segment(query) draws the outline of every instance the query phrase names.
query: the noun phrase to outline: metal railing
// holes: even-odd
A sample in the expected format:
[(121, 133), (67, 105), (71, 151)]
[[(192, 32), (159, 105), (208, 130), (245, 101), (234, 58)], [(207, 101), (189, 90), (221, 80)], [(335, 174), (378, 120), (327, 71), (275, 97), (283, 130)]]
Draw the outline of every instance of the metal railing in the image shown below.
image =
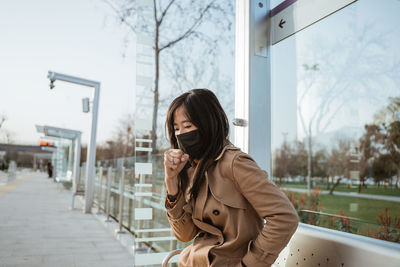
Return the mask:
[[(114, 220), (118, 222), (119, 226), (116, 230), (116, 234), (122, 234), (128, 231), (132, 233), (134, 237), (135, 266), (142, 266), (158, 264), (159, 265), (170, 251), (182, 248), (186, 245), (177, 240), (172, 233), (166, 214), (164, 205), (165, 199), (165, 189), (162, 162), (163, 162), (163, 155), (157, 156), (152, 155), (151, 159), (151, 163), (140, 162), (140, 158), (122, 158), (101, 162), (96, 169), (95, 178), (94, 204), (97, 208), (97, 213), (104, 213), (106, 216), (106, 221)], [(177, 262), (176, 256), (172, 261)]]
[[(119, 223), (118, 234), (126, 233), (128, 231), (132, 233), (134, 237), (135, 266), (161, 265), (166, 266), (177, 261), (179, 257), (176, 257), (187, 244), (181, 243), (174, 237), (167, 219), (164, 203), (165, 190), (163, 173), (162, 156), (152, 156), (150, 165), (146, 165), (138, 159), (130, 158), (123, 158), (109, 161), (101, 162), (96, 169), (95, 182), (95, 203), (99, 212), (103, 212), (106, 216), (108, 221), (113, 219)], [(341, 232), (305, 224), (301, 224), (288, 247), (281, 254), (276, 263), (285, 263), (291, 266), (290, 262), (295, 260), (294, 255), (301, 256), (302, 260), (306, 259), (307, 263), (327, 259), (335, 262), (348, 263), (360, 258), (356, 253), (361, 252), (366, 258), (366, 253), (376, 258), (383, 258), (387, 256), (387, 252), (400, 247), (396, 244), (385, 245), (387, 242), (348, 233)], [(351, 220), (353, 225), (357, 223), (366, 223), (352, 218), (306, 210), (302, 210), (305, 214), (309, 214), (319, 220), (324, 220), (328, 223), (334, 220), (343, 219), (343, 227), (347, 226), (346, 220)], [(320, 251), (325, 247), (333, 247), (339, 244), (343, 249), (342, 254), (334, 255), (328, 251)], [(355, 245), (351, 245), (352, 255), (346, 253), (344, 244), (350, 244), (352, 239)], [(302, 247), (308, 249), (304, 251), (308, 256), (302, 253), (296, 255), (293, 250), (300, 251)], [(372, 243), (376, 250), (371, 251), (364, 248)], [(389, 260), (398, 260), (395, 256), (391, 256)], [(307, 247), (302, 243), (308, 240)], [(308, 254), (313, 255), (310, 259)]]

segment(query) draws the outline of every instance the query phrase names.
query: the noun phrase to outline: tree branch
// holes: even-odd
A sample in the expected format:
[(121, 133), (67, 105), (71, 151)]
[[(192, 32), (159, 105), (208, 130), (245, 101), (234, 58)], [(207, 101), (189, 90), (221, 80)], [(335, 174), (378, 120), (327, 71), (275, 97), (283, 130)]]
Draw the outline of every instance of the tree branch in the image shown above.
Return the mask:
[(156, 28), (159, 27), (157, 26), (161, 24), (160, 23), (157, 17), (157, 7), (156, 0), (153, 0), (153, 4), (154, 8), (153, 6), (154, 12), (154, 19), (156, 24)]
[(194, 33), (194, 29), (199, 25), (200, 25), (204, 16), (211, 7), (214, 1), (212, 2), (206, 6), (206, 8), (201, 12), (199, 17), (186, 32), (176, 39), (159, 48), (159, 52), (160, 52), (165, 49), (171, 47), (175, 44), (182, 40), (187, 38)]
[[(103, 1), (115, 12), (117, 16), (120, 20), (120, 22), (124, 23), (131, 31), (136, 32), (136, 27), (130, 23), (126, 20), (126, 16), (115, 7), (114, 6), (114, 5), (109, 2), (111, 1), (105, 0)], [(128, 13), (132, 10), (131, 9), (127, 9)]]
[(336, 109), (326, 121), (325, 125), (321, 128), (323, 129), (318, 131), (320, 132), (324, 132), (331, 123), (333, 120), (333, 119), (339, 110), (344, 106), (345, 106), (350, 99), (346, 99), (348, 100), (343, 101)]
[(3, 124), (6, 120), (6, 117), (3, 115), (0, 119), (0, 129), (1, 129)]
[(163, 20), (166, 15), (166, 14), (168, 11), (168, 10), (171, 6), (176, 0), (171, 0), (168, 4), (164, 11), (162, 11), (161, 17), (159, 21), (160, 25), (161, 24)]
[(306, 135), (306, 137), (308, 137), (308, 133), (305, 123), (304, 118), (302, 113), (302, 109), (300, 105), (298, 107), (298, 111), (301, 123), (304, 131)]
[[(331, 106), (337, 98), (345, 92), (349, 86), (350, 85), (345, 85), (347, 86), (343, 86), (343, 88), (338, 90), (335, 90), (336, 86), (332, 86), (328, 93), (326, 97), (317, 108), (317, 113), (316, 132), (318, 135), (321, 131), (320, 126), (322, 123), (322, 121), (325, 117), (330, 112), (331, 108)], [(327, 123), (332, 123), (328, 119)]]

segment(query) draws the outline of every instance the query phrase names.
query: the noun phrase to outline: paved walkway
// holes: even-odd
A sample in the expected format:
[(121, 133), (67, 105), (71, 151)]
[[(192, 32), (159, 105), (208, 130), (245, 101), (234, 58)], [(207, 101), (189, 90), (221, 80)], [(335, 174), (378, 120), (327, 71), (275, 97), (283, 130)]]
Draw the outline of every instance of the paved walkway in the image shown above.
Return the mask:
[[(88, 267), (133, 266), (133, 257), (93, 215), (83, 213), (82, 208), (70, 210), (71, 200), (71, 192), (63, 190), (54, 183), (43, 173), (27, 173), (11, 184), (0, 186), (0, 267), (13, 266), (72, 266), (76, 267), (83, 266)], [(75, 201), (76, 208), (81, 206), (80, 201)]]
[[(400, 197), (391, 196), (379, 195), (367, 194), (352, 192), (338, 192), (334, 191), (332, 195), (351, 197), (363, 198), (388, 201), (396, 202), (400, 202)], [(302, 193), (307, 193), (307, 189), (293, 188), (282, 188), (282, 190), (286, 190), (287, 189), (290, 191)], [(321, 194), (327, 194), (330, 192), (327, 190), (323, 190), (322, 189)]]

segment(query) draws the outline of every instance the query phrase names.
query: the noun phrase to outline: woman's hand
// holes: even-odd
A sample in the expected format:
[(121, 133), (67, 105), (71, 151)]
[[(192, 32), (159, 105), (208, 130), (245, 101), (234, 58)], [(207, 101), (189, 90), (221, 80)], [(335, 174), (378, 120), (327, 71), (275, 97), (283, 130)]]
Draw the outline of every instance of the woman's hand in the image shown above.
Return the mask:
[(164, 153), (164, 160), (165, 178), (165, 182), (168, 194), (172, 195), (176, 195), (179, 190), (179, 186), (178, 175), (183, 168), (187, 162), (189, 157), (186, 153), (185, 155), (182, 150), (178, 149), (170, 149)]

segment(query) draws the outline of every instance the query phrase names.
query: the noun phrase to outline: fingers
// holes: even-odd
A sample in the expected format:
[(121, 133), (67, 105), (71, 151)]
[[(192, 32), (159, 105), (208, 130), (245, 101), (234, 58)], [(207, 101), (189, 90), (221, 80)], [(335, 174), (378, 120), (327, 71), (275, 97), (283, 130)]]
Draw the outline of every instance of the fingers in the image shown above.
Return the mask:
[(164, 166), (173, 170), (177, 170), (180, 171), (186, 163), (189, 157), (187, 154), (182, 154), (184, 153), (180, 150), (171, 150), (173, 149), (166, 151), (164, 154)]
[(164, 155), (164, 166), (167, 168), (176, 169), (176, 167), (175, 163), (174, 158), (170, 156), (168, 152), (165, 152)]
[(178, 149), (171, 149), (167, 151), (170, 156), (173, 157), (180, 158), (184, 154), (182, 150)]
[(185, 162), (186, 163), (189, 159), (189, 155), (188, 154), (184, 154), (182, 155), (180, 160), (182, 161), (180, 162)]
[(176, 170), (180, 161), (178, 158), (175, 158), (172, 156), (167, 152), (165, 152), (164, 155), (164, 166), (167, 168), (171, 169)]
[(165, 154), (163, 155), (168, 157), (166, 159), (170, 161), (172, 165), (174, 165), (178, 164), (182, 161), (184, 161), (188, 158), (186, 156), (185, 158), (183, 151), (179, 149), (171, 149), (163, 153)]

